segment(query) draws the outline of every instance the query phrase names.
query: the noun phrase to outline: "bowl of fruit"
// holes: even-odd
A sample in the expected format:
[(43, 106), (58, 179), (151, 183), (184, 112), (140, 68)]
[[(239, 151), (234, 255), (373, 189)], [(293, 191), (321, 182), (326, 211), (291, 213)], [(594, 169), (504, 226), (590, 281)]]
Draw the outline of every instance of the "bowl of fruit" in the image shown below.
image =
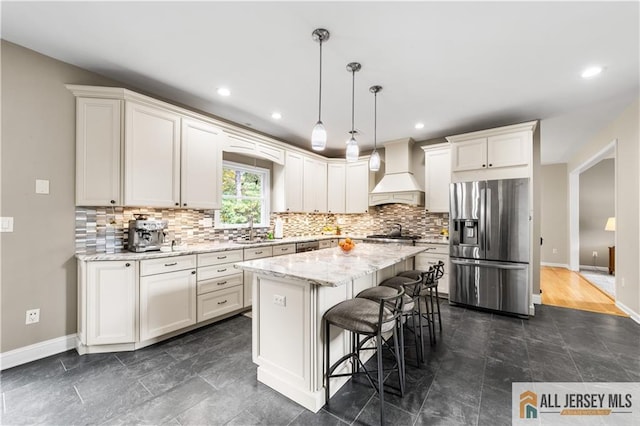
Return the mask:
[(351, 238), (347, 238), (343, 240), (341, 240), (338, 244), (343, 254), (350, 254), (353, 250), (355, 248), (355, 244), (352, 240)]

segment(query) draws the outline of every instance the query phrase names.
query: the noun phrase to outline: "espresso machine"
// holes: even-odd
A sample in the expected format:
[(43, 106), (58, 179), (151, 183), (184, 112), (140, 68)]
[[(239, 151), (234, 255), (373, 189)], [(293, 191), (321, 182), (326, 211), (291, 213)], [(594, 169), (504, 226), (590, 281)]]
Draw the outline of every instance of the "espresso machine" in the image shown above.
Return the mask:
[(164, 241), (165, 233), (168, 223), (166, 220), (161, 220), (149, 219), (143, 215), (134, 215), (135, 219), (129, 221), (128, 234), (128, 250), (134, 252), (142, 252), (159, 250)]

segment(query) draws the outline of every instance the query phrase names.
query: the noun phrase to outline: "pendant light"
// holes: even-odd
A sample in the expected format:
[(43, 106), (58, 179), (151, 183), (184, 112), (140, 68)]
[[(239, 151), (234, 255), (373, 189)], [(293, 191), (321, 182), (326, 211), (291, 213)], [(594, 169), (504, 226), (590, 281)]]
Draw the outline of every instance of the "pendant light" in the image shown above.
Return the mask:
[(380, 156), (377, 150), (377, 94), (382, 90), (382, 86), (376, 85), (369, 88), (369, 90), (374, 94), (374, 149), (370, 156), (369, 163), (369, 169), (374, 172), (379, 171), (380, 167)]
[(316, 151), (322, 151), (326, 148), (327, 136), (326, 130), (321, 120), (322, 78), (322, 43), (329, 39), (330, 33), (325, 29), (319, 28), (313, 31), (312, 36), (314, 40), (319, 42), (320, 46), (319, 76), (319, 107), (318, 120), (313, 128), (311, 138), (312, 149)]
[(354, 162), (358, 160), (359, 154), (359, 148), (356, 140), (354, 136), (356, 132), (354, 126), (354, 112), (355, 80), (355, 73), (361, 70), (361, 64), (356, 62), (352, 62), (347, 65), (347, 71), (352, 72), (352, 116), (351, 137), (347, 143), (346, 152), (346, 162)]

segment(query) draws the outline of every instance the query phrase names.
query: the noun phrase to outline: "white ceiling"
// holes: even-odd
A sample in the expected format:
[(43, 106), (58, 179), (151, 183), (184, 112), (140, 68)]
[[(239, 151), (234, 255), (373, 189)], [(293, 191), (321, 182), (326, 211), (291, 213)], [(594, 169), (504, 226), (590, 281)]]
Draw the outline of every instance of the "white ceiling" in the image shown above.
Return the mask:
[[(410, 136), (418, 141), (541, 118), (542, 163), (565, 162), (585, 142), (639, 96), (639, 2), (302, 2), (2, 2), (2, 38), (61, 60), (110, 77), (140, 89), (203, 110), (308, 149), (310, 134), (318, 113), (318, 45), (310, 35), (318, 26), (329, 30), (332, 36), (323, 46), (323, 119), (329, 135), (327, 155), (342, 156), (351, 125), (351, 74), (345, 69), (347, 62), (361, 62), (362, 70), (356, 74), (355, 122), (362, 151), (373, 147), (373, 96), (367, 88), (378, 83), (384, 89), (378, 96), (378, 142)], [(590, 64), (602, 64), (607, 70), (595, 79), (583, 80), (579, 74)], [(216, 87), (228, 86), (233, 94), (226, 99), (216, 95)], [(277, 109), (284, 117), (277, 122), (269, 116)], [(426, 124), (422, 130), (413, 129), (416, 121)]]

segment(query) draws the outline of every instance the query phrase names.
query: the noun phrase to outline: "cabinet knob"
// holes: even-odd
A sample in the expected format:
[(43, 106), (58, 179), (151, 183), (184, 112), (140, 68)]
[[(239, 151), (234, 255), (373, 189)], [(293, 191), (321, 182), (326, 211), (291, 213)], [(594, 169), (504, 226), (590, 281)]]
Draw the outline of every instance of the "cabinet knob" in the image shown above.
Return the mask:
[(112, 204), (115, 204), (117, 202), (114, 200), (110, 200), (111, 205)]
[(179, 206), (179, 202), (178, 204), (176, 201), (175, 206)]
[(490, 162), (489, 167), (492, 167), (492, 164)]
[(190, 273), (195, 275), (196, 273), (196, 271), (195, 270)]
[(129, 267), (132, 265), (130, 263), (126, 263), (125, 266), (125, 267)]
[(186, 208), (187, 204), (188, 203), (183, 203), (183, 207), (184, 205)]
[(482, 164), (482, 167), (484, 168), (487, 166), (484, 164)]

